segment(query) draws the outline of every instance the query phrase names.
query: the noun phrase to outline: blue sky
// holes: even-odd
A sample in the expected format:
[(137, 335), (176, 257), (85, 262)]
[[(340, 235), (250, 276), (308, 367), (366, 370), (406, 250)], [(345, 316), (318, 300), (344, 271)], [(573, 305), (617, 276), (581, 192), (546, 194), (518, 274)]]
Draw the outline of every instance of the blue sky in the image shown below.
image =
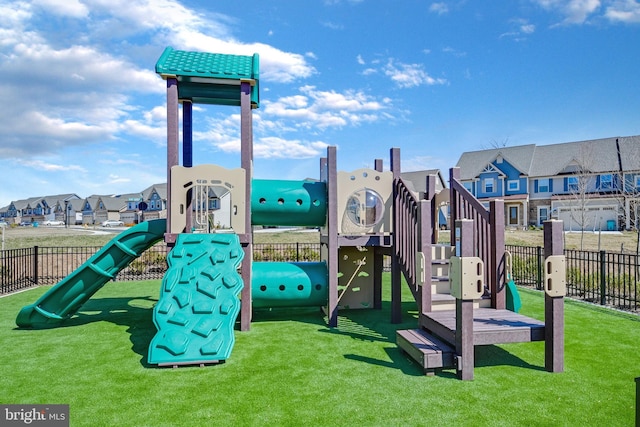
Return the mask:
[[(338, 147), (338, 169), (347, 171), (373, 166), (374, 159), (382, 158), (388, 168), (389, 148), (400, 147), (403, 171), (454, 167), (462, 152), (503, 145), (546, 144), (640, 134), (640, 2), (633, 0), (572, 0), (434, 1), (333, 0), (317, 1), (281, 0), (212, 1), (198, 0), (50, 0), (0, 1), (0, 93), (4, 106), (0, 119), (0, 207), (18, 199), (64, 193), (87, 195), (138, 192), (152, 184), (166, 181), (165, 83), (154, 72), (155, 63), (167, 45), (176, 49), (261, 56), (261, 108), (254, 111), (254, 177), (265, 179), (318, 178), (319, 161), (330, 144)], [(240, 167), (238, 108), (197, 105), (194, 109), (194, 164), (213, 163), (231, 168)]]

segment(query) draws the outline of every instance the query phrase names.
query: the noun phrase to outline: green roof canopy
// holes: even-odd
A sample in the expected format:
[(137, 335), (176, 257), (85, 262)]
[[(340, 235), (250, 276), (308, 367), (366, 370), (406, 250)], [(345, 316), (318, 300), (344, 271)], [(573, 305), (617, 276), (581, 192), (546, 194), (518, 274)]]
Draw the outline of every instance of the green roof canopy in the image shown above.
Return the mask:
[(156, 71), (163, 79), (176, 78), (178, 82), (178, 96), (180, 100), (189, 100), (195, 103), (240, 106), (240, 82), (247, 81), (251, 83), (251, 100), (252, 108), (259, 108), (259, 55), (247, 56), (184, 51), (175, 50), (171, 47), (167, 47), (157, 62), (155, 67)]

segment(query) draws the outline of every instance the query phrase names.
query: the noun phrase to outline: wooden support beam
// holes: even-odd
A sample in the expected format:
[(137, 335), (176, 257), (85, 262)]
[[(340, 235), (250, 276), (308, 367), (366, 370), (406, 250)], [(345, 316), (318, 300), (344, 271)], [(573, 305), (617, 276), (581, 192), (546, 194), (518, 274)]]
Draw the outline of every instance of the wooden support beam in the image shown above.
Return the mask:
[(241, 331), (246, 331), (250, 330), (252, 315), (252, 298), (251, 285), (252, 279), (253, 245), (251, 221), (251, 184), (253, 173), (253, 144), (252, 121), (251, 96), (251, 86), (249, 82), (242, 81), (240, 87), (241, 115), (241, 167), (246, 171), (245, 192), (245, 228), (240, 236), (239, 235), (245, 255), (241, 268), (241, 273), (244, 285), (241, 295), (242, 303), (240, 317), (241, 317), (240, 326)]
[(169, 207), (167, 211), (165, 242), (172, 248), (175, 243), (175, 237), (171, 235), (171, 215), (170, 215), (172, 199), (171, 190), (171, 168), (179, 164), (179, 112), (178, 89), (178, 83), (176, 78), (167, 78), (166, 82), (167, 88), (167, 181), (167, 206)]
[[(473, 380), (474, 376), (474, 353), (473, 306), (474, 300), (456, 299), (456, 327), (455, 342), (456, 353), (458, 357), (457, 374), (458, 378), (462, 380)], [(454, 231), (456, 238), (454, 241), (456, 246), (455, 255), (461, 257), (469, 257), (474, 256), (473, 232), (474, 222), (473, 220), (460, 219), (455, 222)]]
[(489, 286), (491, 294), (491, 307), (497, 309), (506, 309), (506, 287), (505, 264), (505, 241), (504, 232), (505, 228), (504, 209), (504, 200), (492, 200), (490, 204), (489, 214), (490, 218), (490, 230), (491, 228), (489, 263), (491, 269), (488, 273)]
[[(564, 296), (551, 297), (545, 293), (545, 369), (550, 372), (564, 372)], [(556, 220), (549, 220), (544, 222), (544, 255), (545, 259), (552, 255), (564, 255), (563, 222)]]
[(337, 169), (336, 146), (331, 146), (327, 148), (326, 169), (326, 178), (328, 198), (327, 201), (328, 210), (327, 215), (327, 260), (329, 293), (328, 298), (328, 321), (329, 327), (338, 327), (338, 223), (337, 200)]
[(401, 165), (400, 162), (400, 148), (392, 148), (390, 151), (390, 162), (394, 185), (392, 194), (393, 202), (393, 219), (394, 247), (391, 256), (391, 324), (402, 323), (401, 287), (402, 286), (401, 275), (401, 269), (397, 246), (399, 243), (398, 233), (399, 228), (399, 214), (398, 209), (400, 204), (399, 195), (396, 187), (396, 183), (400, 176)]
[(374, 294), (373, 297), (373, 309), (382, 309), (382, 276), (384, 264), (384, 253), (383, 248), (377, 246), (373, 246), (374, 258), (374, 266), (373, 289)]

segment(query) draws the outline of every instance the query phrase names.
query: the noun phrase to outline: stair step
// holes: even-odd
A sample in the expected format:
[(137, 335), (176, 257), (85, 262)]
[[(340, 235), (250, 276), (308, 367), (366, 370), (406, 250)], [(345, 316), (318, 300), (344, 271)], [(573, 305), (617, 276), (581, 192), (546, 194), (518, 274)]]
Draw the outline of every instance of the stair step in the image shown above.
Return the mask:
[(454, 247), (447, 245), (441, 245), (437, 244), (431, 246), (431, 255), (432, 253), (431, 259), (449, 259), (454, 252)]
[(443, 341), (421, 329), (412, 329), (410, 330), (398, 330), (396, 333), (396, 341), (399, 348), (420, 364), (426, 375), (433, 375), (436, 369), (454, 367), (454, 362), (455, 350)]

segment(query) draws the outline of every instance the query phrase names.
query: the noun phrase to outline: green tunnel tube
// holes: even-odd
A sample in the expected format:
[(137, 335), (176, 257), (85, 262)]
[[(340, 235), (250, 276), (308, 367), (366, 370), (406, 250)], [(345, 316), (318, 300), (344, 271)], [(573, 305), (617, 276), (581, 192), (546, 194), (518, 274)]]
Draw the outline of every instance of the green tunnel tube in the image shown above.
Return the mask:
[(252, 225), (279, 226), (323, 226), (326, 221), (327, 203), (326, 186), (325, 182), (307, 181), (263, 180), (253, 179), (252, 183), (251, 206)]
[(278, 262), (254, 262), (252, 270), (252, 295), (254, 308), (297, 307), (321, 306), (326, 305), (328, 298), (328, 277), (326, 264), (322, 262), (302, 262), (298, 263)]

